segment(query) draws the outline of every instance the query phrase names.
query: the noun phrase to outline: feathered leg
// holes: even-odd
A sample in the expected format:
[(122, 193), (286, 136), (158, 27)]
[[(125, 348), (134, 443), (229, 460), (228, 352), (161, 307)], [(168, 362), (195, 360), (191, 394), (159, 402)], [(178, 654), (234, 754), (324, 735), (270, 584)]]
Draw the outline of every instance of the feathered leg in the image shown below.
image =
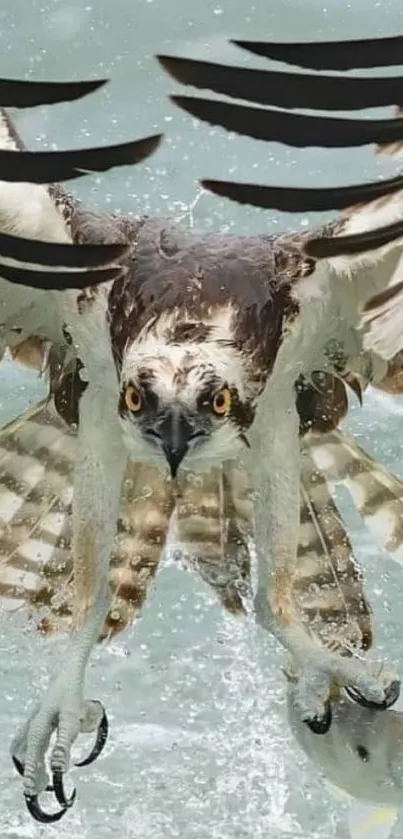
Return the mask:
[(298, 682), (297, 701), (301, 717), (315, 730), (322, 731), (328, 717), (328, 698), (333, 683), (354, 688), (364, 700), (382, 708), (395, 699), (398, 682), (383, 671), (376, 679), (372, 673), (368, 663), (357, 658), (345, 658), (323, 647), (318, 638), (305, 628), (297, 609), (293, 589), (297, 560), (299, 509), (300, 456), (299, 421), (292, 388), (287, 392), (283, 385), (270, 394), (270, 405), (261, 405), (265, 415), (256, 426), (262, 437), (256, 441), (258, 448), (254, 468), (256, 543), (258, 555), (258, 589), (255, 601), (257, 621), (266, 629), (272, 632), (291, 653), (301, 675)]
[[(106, 393), (89, 386), (81, 399), (73, 507), (73, 523), (74, 583), (76, 592), (70, 645), (62, 672), (51, 685), (41, 705), (15, 740), (12, 749), (14, 756), (25, 764), (24, 781), (24, 792), (29, 810), (37, 819), (46, 821), (58, 819), (74, 801), (74, 795), (67, 801), (63, 788), (63, 775), (68, 768), (70, 749), (80, 730), (82, 717), (87, 715), (88, 707), (83, 698), (85, 670), (90, 652), (98, 637), (109, 606), (110, 592), (108, 581), (109, 564), (116, 531), (121, 489), (126, 459), (116, 418), (115, 403)], [(40, 810), (38, 795), (44, 787), (45, 770), (44, 761), (51, 734), (56, 728), (57, 736), (50, 758), (55, 794), (63, 809), (58, 813), (49, 817)], [(92, 416), (97, 416), (99, 420), (95, 426)]]

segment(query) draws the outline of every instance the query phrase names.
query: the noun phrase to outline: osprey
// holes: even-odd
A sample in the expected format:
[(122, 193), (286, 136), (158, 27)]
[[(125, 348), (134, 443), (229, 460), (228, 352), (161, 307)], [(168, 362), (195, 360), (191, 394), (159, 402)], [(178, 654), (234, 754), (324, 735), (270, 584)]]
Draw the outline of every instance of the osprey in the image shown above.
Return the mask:
[[(235, 504), (237, 471), (247, 472), (253, 499), (254, 535), (258, 558), (258, 588), (254, 603), (257, 621), (289, 650), (298, 678), (294, 699), (296, 711), (315, 733), (327, 732), (331, 721), (330, 695), (335, 683), (364, 705), (385, 710), (398, 698), (400, 682), (388, 669), (375, 674), (368, 662), (357, 655), (342, 655), (339, 648), (327, 645), (303, 618), (294, 586), (298, 573), (298, 527), (300, 515), (301, 436), (332, 431), (347, 410), (346, 384), (359, 393), (369, 383), (380, 383), (393, 374), (379, 354), (366, 346), (359, 311), (371, 295), (384, 293), (401, 260), (402, 219), (402, 182), (398, 179), (328, 193), (345, 211), (334, 224), (302, 235), (233, 237), (184, 231), (168, 220), (153, 218), (134, 219), (88, 212), (62, 191), (35, 186), (0, 185), (0, 215), (10, 232), (32, 236), (30, 202), (36, 201), (36, 229), (43, 238), (78, 243), (124, 245), (127, 254), (119, 261), (120, 276), (87, 290), (43, 293), (1, 283), (3, 346), (22, 347), (32, 338), (45, 344), (51, 391), (58, 414), (78, 425), (75, 456), (72, 534), (74, 589), (69, 650), (60, 674), (13, 743), (13, 756), (23, 775), (24, 793), (29, 810), (39, 821), (57, 821), (74, 801), (62, 789), (71, 747), (79, 732), (100, 726), (95, 751), (105, 739), (106, 719), (101, 705), (84, 700), (84, 676), (88, 657), (103, 628), (110, 604), (109, 570), (128, 459), (139, 476), (144, 468), (154, 468), (175, 487), (189, 473), (220, 469), (230, 505)], [(271, 119), (271, 139), (328, 145), (403, 142), (403, 123), (400, 118), (383, 122), (332, 120), (276, 112), (247, 124), (262, 137)], [(50, 755), (53, 789), (62, 809), (50, 816), (42, 811), (37, 797), (46, 786), (45, 757), (53, 731), (57, 737)], [(398, 104), (403, 94), (403, 80), (381, 79), (377, 87), (386, 86), (382, 104)], [(339, 82), (329, 76), (327, 101)], [(19, 143), (10, 128), (2, 141)], [(244, 107), (212, 103), (222, 109)], [(346, 89), (358, 81), (343, 80)], [(368, 92), (368, 79), (358, 80)]]

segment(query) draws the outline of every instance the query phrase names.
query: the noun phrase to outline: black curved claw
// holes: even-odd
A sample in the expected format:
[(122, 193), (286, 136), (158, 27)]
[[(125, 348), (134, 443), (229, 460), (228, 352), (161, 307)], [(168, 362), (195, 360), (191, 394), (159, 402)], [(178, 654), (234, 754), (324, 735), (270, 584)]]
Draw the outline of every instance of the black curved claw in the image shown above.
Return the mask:
[(103, 713), (97, 732), (96, 740), (93, 748), (88, 757), (80, 762), (75, 763), (75, 767), (83, 767), (89, 765), (96, 760), (101, 753), (106, 743), (108, 737), (109, 725), (106, 712), (103, 706), (102, 707)]
[[(13, 755), (12, 756), (12, 760), (15, 767), (17, 771), (21, 777), (24, 777), (25, 770), (25, 766), (23, 762)], [(51, 785), (47, 785), (45, 789), (46, 792), (53, 792), (54, 790), (53, 786)]]
[(381, 702), (377, 703), (367, 699), (355, 688), (346, 686), (345, 691), (351, 699), (365, 708), (382, 711), (387, 710), (395, 704), (400, 695), (401, 684), (399, 680), (393, 680), (385, 691), (385, 699)]
[(60, 769), (53, 771), (53, 783), (54, 791), (57, 801), (66, 809), (70, 808), (73, 804), (75, 800), (76, 796), (76, 791), (74, 788), (71, 797), (67, 798), (64, 790), (63, 779), (63, 773)]
[(312, 718), (304, 720), (305, 724), (310, 728), (312, 732), (318, 735), (322, 735), (326, 733), (330, 728), (332, 721), (332, 713), (331, 706), (329, 701), (326, 701), (324, 713), (322, 717), (316, 716)]
[(54, 813), (45, 813), (40, 807), (37, 795), (24, 795), (28, 811), (35, 820), (42, 823), (52, 823), (60, 820), (66, 812), (68, 808), (66, 807)]
[(13, 755), (12, 754), (12, 759), (14, 766), (19, 774), (19, 775), (23, 777), (25, 771), (25, 767), (24, 763), (17, 758)]

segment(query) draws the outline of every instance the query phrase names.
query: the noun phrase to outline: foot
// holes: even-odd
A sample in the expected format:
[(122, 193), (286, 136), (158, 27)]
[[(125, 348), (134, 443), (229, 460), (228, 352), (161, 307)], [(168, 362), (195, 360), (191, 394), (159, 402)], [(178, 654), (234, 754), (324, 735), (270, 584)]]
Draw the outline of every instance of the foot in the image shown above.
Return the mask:
[[(108, 720), (102, 704), (97, 701), (82, 701), (80, 691), (74, 691), (71, 683), (64, 676), (52, 685), (42, 704), (36, 707), (33, 713), (14, 739), (11, 748), (12, 759), (17, 770), (23, 777), (24, 797), (30, 814), (38, 821), (45, 823), (57, 822), (74, 803), (76, 794), (75, 790), (67, 797), (64, 788), (64, 776), (69, 766), (71, 747), (79, 733), (97, 731), (95, 744), (87, 758), (74, 765), (86, 766), (93, 762), (100, 754), (106, 742), (108, 731)], [(53, 792), (62, 809), (49, 814), (43, 810), (39, 803), (39, 794), (44, 791)], [(53, 732), (56, 732), (56, 739), (50, 754), (50, 768), (52, 781), (50, 785), (45, 764), (45, 758)]]
[(324, 659), (322, 665), (308, 666), (302, 669), (296, 690), (296, 701), (302, 720), (306, 722), (313, 732), (319, 734), (325, 733), (329, 730), (332, 720), (330, 701), (331, 690), (336, 685), (344, 688), (352, 700), (357, 702), (365, 707), (380, 711), (389, 709), (398, 699), (400, 692), (400, 681), (389, 671), (383, 669), (375, 675), (373, 662), (358, 659), (346, 658), (324, 651)]
[(285, 623), (272, 613), (265, 591), (257, 593), (254, 603), (256, 622), (266, 630), (270, 631), (291, 654), (292, 679), (295, 683), (294, 699), (297, 712), (301, 720), (307, 723), (314, 733), (325, 733), (331, 725), (330, 697), (335, 688), (346, 689), (351, 699), (369, 708), (383, 710), (390, 708), (398, 699), (400, 692), (400, 681), (395, 674), (385, 667), (362, 657), (355, 656), (347, 657), (326, 648), (314, 634), (309, 633), (297, 615), (293, 615), (292, 603)]

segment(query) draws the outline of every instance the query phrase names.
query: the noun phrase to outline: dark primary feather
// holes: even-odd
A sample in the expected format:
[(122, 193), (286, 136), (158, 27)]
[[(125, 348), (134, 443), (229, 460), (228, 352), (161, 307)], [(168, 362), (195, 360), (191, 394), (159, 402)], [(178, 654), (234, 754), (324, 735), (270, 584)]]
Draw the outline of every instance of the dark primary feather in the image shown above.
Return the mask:
[(99, 245), (90, 244), (74, 245), (66, 243), (46, 242), (0, 233), (0, 260), (6, 258), (48, 266), (71, 268), (93, 268), (114, 263), (126, 255), (129, 246), (116, 243)]
[(403, 35), (383, 38), (351, 40), (289, 43), (285, 42), (253, 41), (235, 39), (230, 42), (252, 53), (260, 56), (306, 68), (320, 70), (344, 70), (403, 65)]
[(90, 172), (105, 172), (116, 166), (133, 165), (140, 163), (155, 151), (162, 139), (162, 135), (154, 135), (142, 139), (112, 146), (61, 151), (42, 152), (24, 151), (18, 152), (0, 149), (0, 180), (13, 182), (17, 181), (44, 184), (81, 177)]
[(0, 274), (1, 278), (18, 285), (23, 285), (29, 287), (33, 287), (44, 290), (56, 290), (73, 289), (80, 290), (100, 283), (118, 279), (126, 269), (120, 267), (110, 268), (100, 268), (92, 270), (70, 272), (60, 271), (39, 271), (35, 269), (16, 267), (2, 263), (0, 254)]
[(332, 148), (361, 146), (374, 143), (382, 145), (403, 140), (403, 119), (371, 120), (362, 120), (294, 114), (265, 108), (256, 108), (231, 103), (221, 100), (212, 100), (195, 97), (174, 95), (170, 97), (173, 102), (193, 116), (214, 125), (219, 125), (229, 131), (261, 140), (281, 143), (293, 147), (302, 148), (310, 146)]
[[(219, 93), (285, 108), (304, 107), (330, 109), (356, 109), (390, 103), (392, 99), (399, 100), (401, 79), (393, 78), (363, 79), (296, 74), (257, 70), (169, 56), (158, 56), (161, 66), (178, 81), (201, 88), (207, 87)], [(255, 108), (222, 100), (211, 100), (197, 97), (176, 95), (171, 97), (172, 101), (194, 117), (246, 136), (265, 141), (277, 142), (299, 148), (310, 146), (330, 148), (359, 146), (376, 142), (379, 152), (395, 154), (403, 148), (403, 123), (401, 107), (397, 108), (396, 118), (384, 120), (361, 120), (289, 113), (279, 110)], [(201, 180), (202, 187), (216, 194), (244, 204), (290, 212), (305, 212), (349, 209), (397, 193), (402, 189), (403, 181), (401, 176), (384, 181), (327, 188), (295, 188), (248, 183), (243, 183), (205, 178)], [(368, 240), (344, 241), (348, 253), (359, 252)], [(379, 233), (379, 241), (390, 233), (393, 239), (396, 231), (382, 229)], [(381, 42), (358, 42), (370, 48)], [(392, 39), (393, 43), (403, 43), (403, 39)], [(339, 41), (337, 48), (342, 51), (343, 44)], [(327, 243), (323, 243), (323, 252), (327, 247)], [(320, 49), (320, 44), (312, 47)]]
[(402, 280), (383, 290), (371, 298), (363, 305), (362, 310), (363, 313), (369, 315), (380, 307), (381, 307), (393, 300), (398, 295), (403, 291), (403, 280)]
[(232, 97), (287, 109), (353, 110), (398, 105), (403, 101), (403, 77), (392, 77), (364, 78), (333, 76), (318, 76), (309, 74), (282, 72), (224, 65), (224, 64), (163, 55), (157, 55), (158, 60), (166, 71), (178, 82), (201, 89), (207, 89)]
[(13, 79), (0, 79), (0, 107), (26, 108), (77, 100), (99, 89), (107, 83), (107, 79), (67, 82), (57, 82), (53, 81), (43, 82), (30, 80), (24, 81)]
[(370, 230), (360, 233), (343, 236), (322, 236), (309, 238), (304, 246), (304, 250), (307, 255), (317, 259), (323, 259), (343, 255), (352, 255), (377, 249), (403, 237), (403, 220), (387, 225), (381, 228)]
[(310, 188), (306, 187), (297, 188), (289, 187), (269, 186), (247, 183), (207, 179), (201, 180), (201, 186), (207, 190), (217, 195), (228, 198), (241, 204), (247, 204), (268, 209), (274, 209), (285, 212), (301, 212), (341, 210), (356, 204), (372, 201), (383, 196), (390, 195), (403, 189), (403, 176), (398, 176), (392, 179), (339, 187)]

